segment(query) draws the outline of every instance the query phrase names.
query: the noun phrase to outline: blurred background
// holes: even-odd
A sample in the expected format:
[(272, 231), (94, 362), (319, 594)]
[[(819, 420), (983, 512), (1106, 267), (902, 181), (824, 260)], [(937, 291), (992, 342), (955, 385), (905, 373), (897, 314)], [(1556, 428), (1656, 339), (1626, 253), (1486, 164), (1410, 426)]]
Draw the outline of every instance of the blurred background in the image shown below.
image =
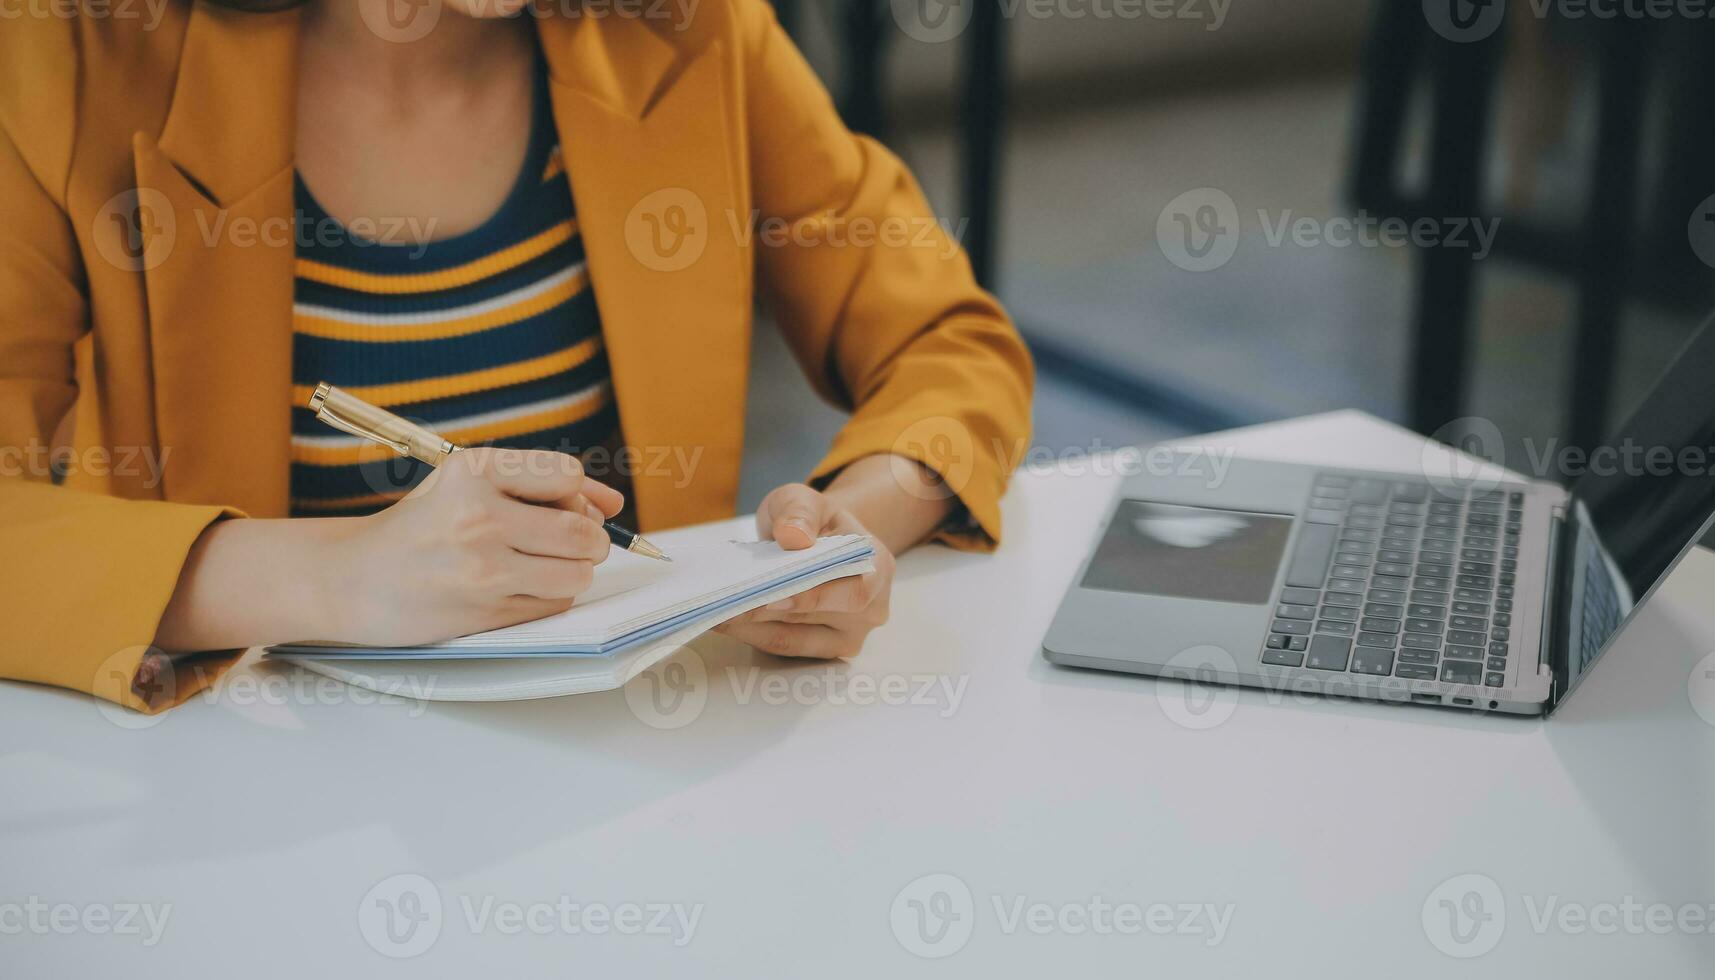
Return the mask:
[[(1715, 303), (1715, 131), (1701, 102), (1715, 87), (1715, 4), (1692, 0), (1021, 0), (775, 0), (780, 18), (835, 95), (849, 126), (878, 137), (911, 165), (942, 221), (961, 239), (1038, 354), (1035, 440), (1041, 452), (1096, 451), (1202, 431), (1341, 408), (1358, 408), (1453, 442), (1474, 433), (1487, 453), (1523, 470), (1547, 446), (1593, 443), (1617, 423)], [(759, 327), (741, 510), (818, 459), (842, 417), (811, 394), (771, 327)]]

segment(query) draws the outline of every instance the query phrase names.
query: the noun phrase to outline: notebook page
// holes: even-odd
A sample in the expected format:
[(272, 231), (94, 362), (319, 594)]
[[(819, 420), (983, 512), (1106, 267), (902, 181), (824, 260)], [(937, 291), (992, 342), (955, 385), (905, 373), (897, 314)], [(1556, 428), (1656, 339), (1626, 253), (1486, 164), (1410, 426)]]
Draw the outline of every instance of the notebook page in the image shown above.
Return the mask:
[(607, 562), (597, 568), (595, 586), (565, 612), (534, 621), (455, 639), (432, 646), (454, 651), (464, 647), (538, 647), (548, 644), (602, 643), (635, 630), (740, 593), (761, 584), (784, 579), (837, 553), (865, 548), (865, 538), (859, 534), (821, 538), (809, 549), (788, 552), (772, 542), (722, 542), (673, 548), (673, 563), (650, 561), (615, 549)]

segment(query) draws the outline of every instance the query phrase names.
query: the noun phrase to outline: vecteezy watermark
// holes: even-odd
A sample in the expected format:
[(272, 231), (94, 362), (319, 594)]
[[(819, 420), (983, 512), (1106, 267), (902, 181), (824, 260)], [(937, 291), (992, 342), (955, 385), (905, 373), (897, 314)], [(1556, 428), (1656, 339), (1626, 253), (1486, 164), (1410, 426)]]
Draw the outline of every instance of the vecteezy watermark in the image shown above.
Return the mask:
[(1461, 43), (1480, 41), (1492, 36), (1505, 20), (1509, 9), (1539, 20), (1553, 18), (1558, 21), (1673, 20), (1693, 21), (1715, 19), (1715, 0), (1521, 0), (1446, 0), (1422, 0), (1422, 9), (1426, 20), (1435, 32), (1448, 40)]
[[(1520, 894), (1525, 926), (1536, 936), (1558, 935), (1575, 936), (1715, 935), (1715, 902), (1642, 902), (1632, 895), (1594, 901), (1571, 900), (1557, 894)], [(1451, 957), (1465, 959), (1483, 956), (1499, 945), (1511, 922), (1521, 921), (1516, 914), (1509, 917), (1507, 896), (1497, 881), (1481, 873), (1465, 873), (1448, 878), (1429, 892), (1420, 912), (1425, 935), (1436, 949)]]
[(0, 0), (0, 21), (27, 19), (36, 19), (142, 21), (141, 30), (152, 31), (162, 22), (169, 0)]
[(1208, 730), (1224, 724), (1236, 711), (1238, 696), (1236, 689), (1219, 683), (1223, 679), (1232, 679), (1238, 673), (1235, 658), (1224, 648), (1213, 645), (1199, 645), (1185, 649), (1167, 660), (1160, 671), (1163, 680), (1154, 685), (1156, 699), (1165, 716), (1182, 727), (1192, 730)]
[(1473, 958), (1486, 954), (1498, 944), (1506, 928), (1506, 909), (1504, 897), (1498, 884), (1486, 875), (1469, 873), (1455, 876), (1442, 882), (1426, 896), (1421, 911), (1421, 922), (1425, 935), (1433, 946), (1446, 955), (1457, 958)]
[(1687, 225), (1687, 233), (1690, 246), (1696, 256), (1707, 266), (1715, 269), (1715, 193), (1701, 201), (1693, 211)]
[[(1474, 259), (1485, 259), (1491, 250), (1500, 219), (1468, 217), (1378, 217), (1361, 210), (1355, 215), (1323, 217), (1297, 214), (1293, 209), (1255, 211), (1263, 242), (1268, 248), (1450, 248), (1470, 251)], [(1204, 187), (1184, 192), (1173, 199), (1158, 214), (1155, 237), (1164, 256), (1176, 267), (1192, 272), (1212, 271), (1226, 265), (1238, 251), (1243, 231), (1240, 210), (1232, 197), (1218, 188)]]
[(439, 221), (434, 217), (357, 215), (343, 221), (327, 217), (312, 217), (301, 212), (269, 218), (235, 214), (214, 205), (192, 208), (194, 220), (184, 223), (168, 196), (156, 188), (131, 188), (114, 195), (98, 211), (91, 225), (97, 252), (114, 267), (129, 272), (147, 272), (165, 263), (186, 238), (205, 249), (227, 246), (238, 248), (387, 247), (406, 249), (408, 258), (419, 259), (433, 240)]
[[(1524, 458), (1509, 453), (1502, 432), (1492, 420), (1474, 416), (1454, 420), (1438, 428), (1423, 451), (1422, 472), (1438, 489), (1476, 491), (1495, 488), (1507, 478), (1502, 469), (1507, 467), (1537, 479), (1564, 481), (1584, 476), (1609, 477), (1706, 477), (1715, 475), (1715, 446), (1647, 444), (1628, 438), (1587, 447), (1568, 443), (1555, 436), (1540, 440), (1527, 435), (1518, 440)], [(1440, 444), (1453, 447), (1462, 455), (1449, 460)]]
[(0, 477), (25, 477), (41, 480), (79, 475), (101, 478), (112, 477), (138, 481), (140, 486), (152, 489), (161, 486), (171, 447), (137, 446), (97, 446), (57, 449), (35, 439), (22, 446), (0, 446)]
[(1687, 694), (1694, 712), (1707, 724), (1715, 727), (1715, 652), (1711, 652), (1699, 661), (1692, 669), (1687, 679)]
[(804, 665), (774, 670), (756, 665), (727, 665), (712, 674), (704, 658), (692, 647), (684, 647), (668, 658), (651, 666), (627, 683), (623, 691), (628, 707), (641, 722), (665, 731), (686, 727), (702, 715), (712, 691), (723, 686), (735, 705), (787, 706), (890, 707), (928, 711), (940, 718), (951, 718), (959, 709), (966, 695), (970, 676), (937, 674), (927, 672), (869, 674), (848, 664)]
[(1002, 936), (1030, 935), (1195, 937), (1210, 948), (1220, 944), (1228, 933), (1236, 906), (1230, 903), (1140, 901), (1097, 894), (1069, 900), (1047, 900), (1016, 892), (995, 891), (979, 902), (966, 882), (956, 875), (942, 872), (923, 875), (906, 884), (895, 896), (889, 910), (890, 926), (897, 942), (908, 952), (928, 960), (953, 956), (968, 944), (985, 915), (991, 917), (983, 927)]
[(171, 903), (147, 903), (129, 902), (95, 903), (53, 902), (32, 895), (22, 901), (0, 901), (0, 935), (15, 936), (28, 934), (36, 936), (107, 935), (136, 937), (144, 948), (152, 948), (160, 942), (172, 911)]
[[(193, 700), (205, 704), (217, 704), (240, 710), (261, 706), (299, 707), (341, 705), (402, 707), (412, 719), (425, 713), (440, 678), (432, 673), (406, 675), (383, 682), (378, 689), (357, 686), (298, 667), (275, 664), (253, 669), (241, 669), (222, 675), (211, 665), (194, 661), (178, 665), (156, 648), (134, 647), (117, 652), (98, 667), (92, 690), (108, 696), (128, 691), (160, 710), (178, 701), (183, 691), (196, 690)], [(152, 728), (164, 723), (174, 712), (158, 710), (152, 714), (136, 711), (103, 697), (96, 700), (96, 708), (111, 724), (131, 731)]]
[[(493, 894), (456, 893), (452, 906), (460, 915), (453, 919), (471, 935), (600, 936), (630, 937), (684, 947), (693, 940), (704, 910), (704, 903), (619, 901), (590, 901), (568, 894), (524, 900), (507, 899)], [(436, 944), (449, 920), (441, 890), (434, 881), (420, 874), (404, 873), (390, 876), (375, 884), (360, 900), (356, 912), (358, 930), (372, 950), (391, 958), (410, 958), (426, 952)]]
[[(789, 218), (764, 214), (755, 208), (746, 214), (728, 208), (721, 223), (739, 248), (926, 249), (945, 259), (957, 256), (968, 219), (951, 222), (929, 215), (844, 215), (832, 210)], [(707, 206), (700, 195), (683, 187), (668, 187), (648, 193), (628, 213), (623, 232), (630, 254), (644, 267), (657, 272), (676, 272), (690, 267), (702, 257), (714, 234)]]
[(1003, 19), (1124, 21), (1149, 20), (1172, 20), (1200, 23), (1205, 31), (1218, 31), (1226, 21), (1233, 0), (889, 0), (895, 24), (911, 39), (926, 43), (942, 43), (959, 37), (968, 26), (978, 3), (996, 3)]

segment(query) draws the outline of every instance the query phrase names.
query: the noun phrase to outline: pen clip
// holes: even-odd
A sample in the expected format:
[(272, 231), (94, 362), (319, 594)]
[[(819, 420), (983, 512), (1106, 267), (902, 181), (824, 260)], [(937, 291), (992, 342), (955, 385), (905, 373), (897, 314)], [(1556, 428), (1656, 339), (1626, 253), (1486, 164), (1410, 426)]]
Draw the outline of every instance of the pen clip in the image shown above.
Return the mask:
[(411, 448), (407, 443), (393, 439), (343, 418), (328, 404), (324, 392), (319, 388), (313, 400), (317, 418), (332, 427), (343, 432), (387, 446), (401, 456), (408, 456)]

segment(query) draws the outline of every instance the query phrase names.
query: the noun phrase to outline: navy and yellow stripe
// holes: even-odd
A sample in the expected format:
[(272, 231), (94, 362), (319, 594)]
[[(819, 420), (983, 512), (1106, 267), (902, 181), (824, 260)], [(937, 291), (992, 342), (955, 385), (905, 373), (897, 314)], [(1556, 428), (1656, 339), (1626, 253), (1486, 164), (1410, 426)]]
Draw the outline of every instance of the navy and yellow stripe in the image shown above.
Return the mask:
[[(576, 453), (605, 442), (618, 430), (607, 360), (571, 196), (545, 95), (539, 89), (530, 150), (519, 182), (495, 216), (476, 230), (427, 245), (366, 241), (345, 235), (308, 234), (298, 247), (294, 304), (291, 505), (297, 515), (358, 514), (385, 507), (421, 480), (428, 468), (325, 426), (307, 408), (309, 393), (323, 380), (427, 425), (459, 444), (555, 449)], [(299, 181), (300, 227), (325, 229), (334, 225)]]

